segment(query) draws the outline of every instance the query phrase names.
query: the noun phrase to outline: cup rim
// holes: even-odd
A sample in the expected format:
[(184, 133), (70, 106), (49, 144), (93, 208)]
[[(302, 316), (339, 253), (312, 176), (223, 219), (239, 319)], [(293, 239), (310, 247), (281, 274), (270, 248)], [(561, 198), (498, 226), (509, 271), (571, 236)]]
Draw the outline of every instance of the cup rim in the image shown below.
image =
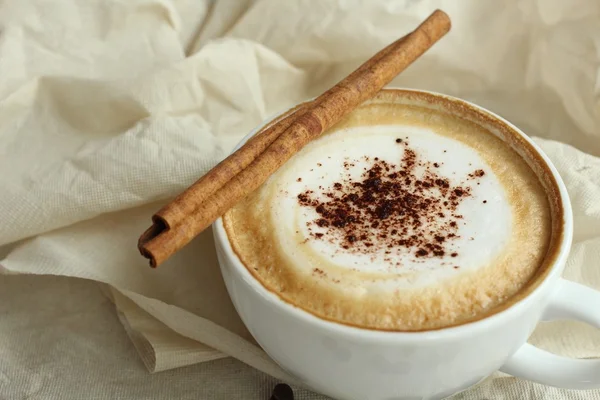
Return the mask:
[[(430, 330), (418, 331), (388, 331), (354, 326), (321, 318), (284, 300), (263, 286), (248, 270), (233, 249), (224, 226), (222, 216), (212, 224), (213, 236), (216, 244), (221, 246), (228, 260), (218, 260), (222, 270), (224, 262), (230, 262), (232, 268), (252, 290), (272, 306), (314, 327), (328, 331), (334, 334), (350, 336), (358, 340), (396, 341), (401, 340), (417, 341), (446, 339), (489, 329), (490, 327), (502, 325), (521, 309), (529, 307), (561, 274), (571, 247), (573, 232), (573, 220), (570, 200), (564, 183), (552, 162), (539, 146), (520, 129), (502, 117), (480, 106), (460, 98), (432, 91), (397, 87), (387, 87), (381, 91), (420, 95), (428, 95), (450, 102), (458, 103), (473, 109), (498, 122), (502, 123), (526, 142), (551, 173), (551, 177), (556, 185), (562, 207), (562, 236), (559, 240), (554, 259), (548, 267), (545, 276), (533, 277), (535, 286), (523, 296), (499, 311), (476, 320), (457, 325)], [(268, 118), (251, 131), (235, 146), (234, 151), (243, 145), (248, 139), (294, 107), (291, 107)]]

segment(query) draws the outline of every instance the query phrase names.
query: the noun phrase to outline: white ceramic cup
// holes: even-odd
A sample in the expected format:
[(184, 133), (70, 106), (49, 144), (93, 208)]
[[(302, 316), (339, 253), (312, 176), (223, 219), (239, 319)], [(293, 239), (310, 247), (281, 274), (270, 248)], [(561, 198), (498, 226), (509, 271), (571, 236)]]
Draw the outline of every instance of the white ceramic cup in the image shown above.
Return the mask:
[[(477, 321), (450, 328), (413, 333), (401, 332), (386, 332), (352, 327), (324, 320), (287, 303), (263, 287), (248, 271), (232, 249), (221, 219), (216, 221), (213, 228), (219, 263), (228, 292), (239, 315), (256, 340), (271, 358), (285, 370), (313, 390), (341, 400), (437, 399), (452, 395), (477, 383), (498, 370), (529, 380), (561, 388), (582, 389), (600, 388), (600, 360), (578, 360), (552, 354), (525, 343), (540, 320), (571, 319), (583, 321), (600, 328), (600, 292), (561, 278), (572, 240), (573, 225), (571, 205), (565, 186), (555, 168), (545, 154), (521, 131), (497, 115), (465, 101), (436, 93), (408, 90), (414, 93), (422, 93), (475, 110), (518, 134), (529, 149), (537, 153), (550, 171), (562, 203), (562, 234), (553, 263), (538, 283), (522, 298), (504, 310)], [(244, 139), (240, 145), (270, 121), (267, 121)]]

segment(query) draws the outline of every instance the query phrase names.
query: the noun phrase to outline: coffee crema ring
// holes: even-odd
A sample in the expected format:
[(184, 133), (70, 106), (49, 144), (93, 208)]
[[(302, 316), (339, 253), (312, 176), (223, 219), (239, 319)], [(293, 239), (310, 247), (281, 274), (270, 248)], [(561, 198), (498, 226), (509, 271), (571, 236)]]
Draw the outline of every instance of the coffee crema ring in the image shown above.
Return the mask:
[(333, 129), (301, 150), (259, 189), (229, 211), (222, 219), (232, 247), (248, 270), (262, 285), (285, 301), (326, 320), (363, 328), (398, 331), (418, 331), (448, 327), (479, 319), (500, 309), (526, 285), (545, 263), (552, 236), (551, 202), (538, 176), (521, 156), (483, 124), (459, 117), (421, 99), (413, 99), (407, 92), (386, 90), (354, 111)]

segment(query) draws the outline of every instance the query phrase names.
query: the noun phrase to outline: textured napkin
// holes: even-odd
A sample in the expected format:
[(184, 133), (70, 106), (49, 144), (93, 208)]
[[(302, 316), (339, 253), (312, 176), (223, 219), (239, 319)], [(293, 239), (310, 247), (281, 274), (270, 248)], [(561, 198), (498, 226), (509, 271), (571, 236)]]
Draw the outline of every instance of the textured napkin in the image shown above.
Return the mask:
[[(100, 282), (146, 366), (154, 372), (230, 356), (273, 376), (293, 382), (257, 346), (233, 309), (220, 276), (210, 231), (204, 233), (157, 270), (150, 270), (135, 248), (138, 236), (149, 226), (151, 214), (226, 155), (240, 138), (266, 118), (328, 88), (379, 49), (409, 31), (437, 7), (446, 10), (454, 21), (451, 33), (399, 77), (391, 85), (433, 90), (465, 98), (499, 113), (531, 135), (555, 163), (568, 188), (574, 207), (576, 237), (564, 277), (600, 289), (600, 104), (600, 3), (594, 0), (497, 2), (467, 1), (281, 1), (69, 0), (54, 2), (26, 0), (0, 4), (0, 244), (7, 255), (0, 261), (4, 273), (63, 275)], [(542, 348), (573, 357), (600, 357), (600, 332), (580, 323), (562, 321), (541, 324), (530, 340)], [(518, 380), (523, 391), (532, 385)], [(499, 385), (492, 379), (484, 385)]]

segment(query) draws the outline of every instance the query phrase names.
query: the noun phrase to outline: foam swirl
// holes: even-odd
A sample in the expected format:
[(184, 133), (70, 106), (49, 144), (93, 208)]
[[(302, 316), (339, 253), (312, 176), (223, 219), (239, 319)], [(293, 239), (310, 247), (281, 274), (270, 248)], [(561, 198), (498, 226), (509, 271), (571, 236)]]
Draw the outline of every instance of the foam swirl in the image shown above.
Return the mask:
[(548, 196), (534, 171), (513, 149), (484, 126), (439, 110), (435, 104), (415, 105), (412, 98), (384, 90), (377, 98), (362, 105), (334, 129), (308, 145), (292, 158), (259, 189), (226, 213), (223, 219), (232, 247), (248, 270), (262, 285), (285, 301), (327, 320), (371, 329), (415, 331), (445, 327), (467, 322), (493, 312), (525, 286), (544, 262), (550, 242), (552, 230)]
[(364, 290), (394, 290), (398, 288), (421, 287), (464, 272), (489, 265), (506, 245), (511, 234), (512, 214), (503, 187), (484, 160), (475, 151), (464, 144), (438, 135), (429, 129), (406, 126), (371, 126), (340, 130), (309, 146), (273, 179), (269, 196), (271, 222), (283, 254), (287, 254), (290, 265), (343, 286)]

